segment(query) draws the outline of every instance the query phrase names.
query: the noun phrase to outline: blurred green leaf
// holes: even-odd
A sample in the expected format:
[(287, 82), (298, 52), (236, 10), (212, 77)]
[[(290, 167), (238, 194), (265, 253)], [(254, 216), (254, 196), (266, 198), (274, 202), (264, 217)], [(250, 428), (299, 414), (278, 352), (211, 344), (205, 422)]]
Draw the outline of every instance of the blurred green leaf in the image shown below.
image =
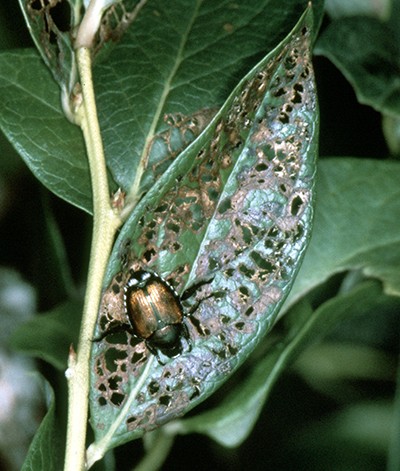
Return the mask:
[(356, 268), (361, 270), (366, 276), (379, 278), (383, 283), (386, 294), (400, 295), (400, 292), (400, 207), (400, 166), (397, 162), (347, 158), (333, 159), (322, 159), (318, 166), (317, 189), (317, 198), (312, 238), (302, 265), (291, 292), (282, 311), (296, 300), (323, 282), (336, 273)]
[(395, 40), (400, 36), (399, 23), (395, 24), (398, 30), (394, 30), (386, 24), (374, 18), (362, 17), (352, 17), (333, 21), (321, 35), (317, 42), (314, 50), (315, 54), (324, 56), (330, 59), (344, 75), (354, 88), (360, 103), (369, 105), (378, 111), (400, 115), (400, 51), (399, 42)]
[(20, 325), (13, 333), (10, 340), (10, 347), (25, 354), (39, 358), (48, 362), (60, 370), (65, 370), (67, 366), (68, 354), (71, 345), (77, 346), (81, 315), (83, 306), (81, 301), (69, 301), (64, 304), (59, 306), (50, 312), (38, 315), (32, 319)]
[(382, 128), (387, 145), (391, 156), (400, 157), (400, 115), (393, 115), (385, 112), (382, 116)]
[(383, 20), (389, 16), (393, 0), (325, 0), (325, 8), (330, 16), (335, 19), (348, 16), (365, 16), (378, 17)]
[(49, 407), (47, 413), (42, 422), (31, 444), (26, 458), (21, 471), (60, 471), (63, 466), (63, 445), (60, 439), (60, 432), (57, 426), (55, 414), (55, 401), (54, 392), (48, 382), (44, 384), (48, 398)]
[(18, 2), (0, 2), (0, 50), (2, 50), (20, 47), (32, 46), (28, 31), (24, 28), (24, 20), (22, 16)]
[(390, 439), (388, 449), (388, 454), (387, 471), (396, 471), (400, 469), (400, 369), (399, 366), (397, 370), (396, 385), (396, 390), (393, 408), (391, 411), (391, 418), (393, 422), (391, 429), (390, 435)]
[(387, 446), (390, 430), (393, 423), (392, 408), (389, 402), (375, 398), (372, 400), (349, 404), (345, 404), (342, 410), (329, 414), (319, 420), (304, 424), (300, 431), (289, 439), (286, 446), (291, 449), (297, 463), (302, 469), (312, 469), (318, 471), (343, 470), (362, 471), (377, 471), (386, 469), (386, 456)]

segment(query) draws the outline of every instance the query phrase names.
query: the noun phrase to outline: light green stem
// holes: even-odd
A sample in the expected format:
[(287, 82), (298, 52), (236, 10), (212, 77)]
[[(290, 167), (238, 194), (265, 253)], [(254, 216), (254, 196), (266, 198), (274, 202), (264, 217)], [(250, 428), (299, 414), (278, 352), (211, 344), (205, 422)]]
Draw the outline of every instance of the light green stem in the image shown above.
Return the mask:
[(69, 359), (69, 367), (66, 374), (68, 379), (69, 395), (69, 402), (67, 440), (65, 463), (65, 471), (80, 471), (85, 469), (85, 449), (88, 413), (89, 377), (89, 361), (95, 325), (98, 313), (104, 275), (116, 232), (121, 223), (119, 216), (113, 212), (110, 202), (110, 198), (105, 161), (96, 108), (91, 69), (91, 51), (83, 46), (77, 50), (77, 60), (83, 96), (83, 104), (80, 110), (80, 124), (85, 138), (92, 182), (94, 223), (93, 230), (91, 253), (83, 316), (77, 353), (71, 351)]

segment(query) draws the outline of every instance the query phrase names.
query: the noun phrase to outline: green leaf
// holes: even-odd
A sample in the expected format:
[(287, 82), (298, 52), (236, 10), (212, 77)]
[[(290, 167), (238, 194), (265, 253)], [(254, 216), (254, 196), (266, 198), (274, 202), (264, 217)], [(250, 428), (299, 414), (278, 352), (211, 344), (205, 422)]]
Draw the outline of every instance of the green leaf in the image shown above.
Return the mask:
[[(172, 116), (190, 116), (198, 110), (222, 104), (243, 74), (258, 62), (264, 54), (282, 39), (307, 5), (307, 0), (256, 0), (227, 4), (221, 1), (175, 0), (167, 3), (155, 0), (148, 0), (117, 47), (107, 49), (109, 56), (103, 55), (94, 70), (95, 91), (107, 163), (110, 173), (110, 184), (115, 191), (119, 185), (133, 201), (150, 188), (159, 175), (152, 167), (163, 160), (168, 152), (168, 145), (164, 144), (164, 150), (151, 158), (148, 169), (142, 166), (155, 137), (169, 128), (167, 121)], [(32, 50), (0, 54), (0, 126), (38, 179), (55, 194), (88, 212), (92, 211), (90, 178), (83, 140), (79, 129), (74, 127), (64, 116), (61, 105), (60, 91), (37, 54)], [(65, 77), (64, 62), (58, 67), (59, 55), (50, 54), (55, 62), (47, 61), (54, 75), (56, 69)], [(322, 17), (323, 1), (313, 1), (318, 23)], [(185, 136), (188, 142), (197, 136), (189, 134)], [(46, 4), (45, 11), (53, 5)]]
[(352, 269), (361, 269), (366, 276), (379, 278), (383, 282), (386, 294), (400, 295), (400, 206), (400, 192), (399, 188), (400, 174), (400, 165), (396, 162), (361, 159), (342, 158), (321, 160), (318, 169), (317, 190), (317, 200), (312, 238), (299, 274), (282, 312), (300, 297), (336, 273)]
[(69, 301), (64, 304), (59, 306), (50, 312), (39, 315), (19, 326), (13, 333), (10, 340), (10, 346), (14, 349), (28, 355), (40, 358), (48, 362), (60, 370), (65, 370), (67, 366), (68, 354), (71, 345), (77, 345), (78, 336), (82, 310), (82, 301)]
[[(148, 354), (144, 343), (130, 338), (126, 332), (118, 339), (107, 337), (93, 348), (91, 414), (96, 438), (111, 447), (140, 435), (184, 413), (213, 393), (248, 356), (272, 325), (279, 309), (292, 284), (310, 236), (318, 123), (314, 78), (310, 60), (311, 12), (307, 13), (283, 42), (257, 65), (239, 84), (205, 131), (179, 156), (142, 200), (122, 230), (109, 267), (109, 277), (118, 270), (122, 254), (124, 270), (116, 275), (104, 294), (100, 314), (98, 335), (104, 333), (110, 324), (124, 318), (124, 287), (133, 270), (143, 269), (157, 272), (177, 289), (190, 320), (186, 323), (194, 347), (173, 360), (163, 356), (166, 366), (154, 362), (139, 395), (135, 388)], [(130, 395), (141, 400), (129, 408)]]
[(79, 128), (71, 124), (65, 117), (61, 109), (60, 90), (36, 52), (31, 49), (0, 53), (0, 91), (2, 98), (0, 106), (0, 125), (3, 131), (37, 178), (48, 188), (60, 197), (87, 211), (91, 211), (92, 205), (90, 180), (83, 138)]
[[(245, 73), (252, 67), (285, 36), (307, 6), (308, 1), (254, 0), (229, 4), (219, 1), (171, 1), (167, 3), (153, 0), (147, 2), (131, 27), (109, 57), (94, 69), (94, 79), (98, 101), (98, 111), (109, 167), (115, 181), (128, 195), (133, 191), (140, 193), (150, 188), (157, 176), (149, 164), (144, 170), (139, 189), (136, 189), (143, 163), (147, 163), (148, 151), (156, 135), (168, 129), (168, 119), (172, 116), (190, 116), (197, 111), (224, 103), (232, 89)], [(321, 17), (322, 2), (312, 2), (318, 13), (318, 22)], [(169, 151), (165, 145), (165, 152), (158, 151), (158, 162)]]
[(399, 83), (400, 67), (400, 50), (397, 42), (394, 38), (398, 37), (400, 32), (392, 29), (386, 24), (376, 19), (365, 17), (351, 17), (332, 22), (317, 41), (315, 48), (315, 54), (324, 56), (330, 59), (344, 75), (354, 88), (360, 103), (370, 105), (379, 111), (398, 115), (400, 111), (400, 87)]
[(46, 381), (44, 384), (48, 398), (49, 408), (29, 448), (29, 450), (21, 471), (59, 471), (63, 466), (63, 446), (60, 439), (60, 434), (57, 425), (55, 415), (55, 399), (53, 389)]
[(211, 437), (223, 446), (232, 447), (237, 447), (248, 437), (273, 387), (280, 375), (294, 359), (313, 343), (321, 339), (328, 333), (340, 322), (350, 317), (363, 314), (374, 305), (381, 305), (385, 298), (383, 294), (379, 283), (370, 281), (362, 284), (346, 295), (338, 296), (330, 300), (314, 311), (306, 301), (300, 303), (291, 310), (285, 322), (287, 330), (269, 349), (266, 355), (256, 365), (246, 379), (229, 392), (220, 406), (210, 411), (195, 417), (184, 419), (177, 423), (171, 424), (171, 430), (175, 433), (203, 433)]

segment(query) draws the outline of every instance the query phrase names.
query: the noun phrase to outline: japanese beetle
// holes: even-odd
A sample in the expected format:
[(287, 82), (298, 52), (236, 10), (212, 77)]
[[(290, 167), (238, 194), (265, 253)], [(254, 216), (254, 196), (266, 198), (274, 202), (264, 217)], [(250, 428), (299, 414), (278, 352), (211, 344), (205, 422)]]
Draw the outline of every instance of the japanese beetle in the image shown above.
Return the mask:
[(139, 339), (144, 340), (149, 351), (158, 358), (159, 363), (163, 364), (160, 360), (159, 351), (171, 359), (181, 354), (183, 350), (182, 337), (188, 342), (190, 351), (192, 347), (187, 326), (183, 321), (184, 315), (179, 296), (168, 283), (156, 274), (143, 270), (131, 270), (126, 284), (124, 288), (124, 302), (129, 324), (122, 324), (111, 328), (102, 334), (98, 341), (110, 334), (123, 331), (127, 331)]

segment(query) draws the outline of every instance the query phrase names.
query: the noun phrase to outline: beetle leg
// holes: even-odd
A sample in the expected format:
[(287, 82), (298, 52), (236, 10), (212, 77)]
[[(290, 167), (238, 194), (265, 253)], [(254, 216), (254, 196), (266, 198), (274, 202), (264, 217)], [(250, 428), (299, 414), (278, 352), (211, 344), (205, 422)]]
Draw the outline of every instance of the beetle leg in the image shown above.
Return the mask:
[(157, 360), (160, 365), (165, 366), (165, 363), (162, 362), (160, 358), (158, 350), (154, 347), (153, 347), (149, 341), (145, 340), (145, 343), (147, 348), (150, 352), (152, 354), (155, 356)]
[(183, 321), (181, 325), (182, 327), (182, 334), (185, 339), (186, 340), (189, 347), (188, 352), (192, 351), (193, 344), (192, 343), (189, 332), (187, 324), (184, 322)]
[(183, 301), (189, 298), (194, 296), (199, 289), (203, 286), (209, 284), (213, 281), (214, 277), (208, 280), (203, 280), (198, 282), (194, 285), (184, 291), (180, 297), (181, 300)]

